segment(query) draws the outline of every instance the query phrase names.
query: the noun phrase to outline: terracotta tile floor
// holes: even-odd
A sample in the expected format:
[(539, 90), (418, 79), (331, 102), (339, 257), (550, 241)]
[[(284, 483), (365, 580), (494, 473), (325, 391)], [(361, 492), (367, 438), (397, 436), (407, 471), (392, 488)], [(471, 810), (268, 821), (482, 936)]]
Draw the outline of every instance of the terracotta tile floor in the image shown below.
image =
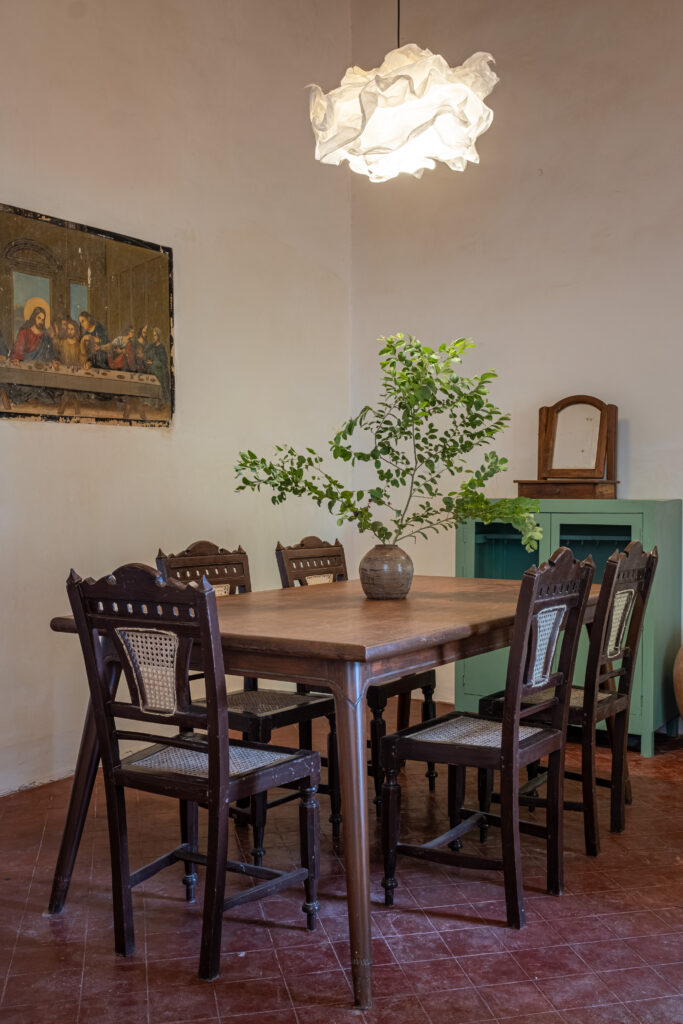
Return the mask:
[[(44, 1021), (53, 1024), (196, 1024), (218, 1020), (260, 1024), (471, 1024), (475, 1022), (547, 1024), (671, 1024), (683, 1020), (683, 749), (645, 759), (629, 754), (634, 796), (625, 834), (613, 837), (603, 826), (603, 852), (597, 860), (584, 857), (581, 816), (566, 813), (566, 894), (556, 899), (544, 893), (544, 846), (539, 840), (523, 836), (528, 925), (521, 932), (506, 929), (501, 876), (400, 861), (395, 909), (382, 905), (379, 829), (371, 817), (374, 960), (374, 1006), (363, 1014), (351, 1009), (342, 851), (333, 847), (324, 796), (320, 925), (314, 935), (306, 932), (297, 889), (225, 916), (221, 978), (211, 985), (197, 980), (201, 903), (186, 905), (178, 867), (167, 870), (134, 892), (137, 953), (126, 960), (113, 953), (107, 835), (103, 793), (98, 783), (66, 908), (58, 919), (45, 914), (70, 783), (70, 779), (0, 799), (0, 1024)], [(134, 867), (176, 843), (176, 807), (171, 801), (133, 793), (129, 801), (131, 852)], [(445, 826), (445, 777), (438, 778), (436, 795), (429, 797), (422, 766), (409, 766), (404, 781), (404, 827), (407, 833)], [(270, 863), (284, 867), (296, 860), (296, 805), (288, 804), (270, 813), (266, 837)], [(233, 831), (233, 851), (249, 849), (249, 833), (243, 828)], [(608, 792), (600, 794), (602, 826), (608, 821)], [(578, 764), (578, 749), (570, 746), (569, 761)]]

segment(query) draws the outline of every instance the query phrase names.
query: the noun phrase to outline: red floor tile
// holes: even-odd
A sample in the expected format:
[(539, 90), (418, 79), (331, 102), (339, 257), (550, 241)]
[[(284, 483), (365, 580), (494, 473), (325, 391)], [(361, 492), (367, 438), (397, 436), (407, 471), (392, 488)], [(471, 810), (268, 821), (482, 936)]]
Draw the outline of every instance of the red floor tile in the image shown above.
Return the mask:
[(547, 947), (522, 950), (518, 950), (513, 953), (514, 959), (532, 980), (586, 972), (586, 964), (567, 944)]
[(620, 1003), (564, 1010), (562, 1014), (565, 1024), (635, 1024), (636, 1018), (626, 1006)]
[(431, 1024), (478, 1024), (478, 1022), (491, 1022), (495, 1020), (494, 1016), (487, 1004), (475, 988), (454, 990), (420, 997), (420, 1002), (427, 1015)]
[(641, 1024), (683, 1024), (683, 1001), (678, 997), (671, 997), (648, 1000), (634, 1004), (633, 1010), (637, 1020)]
[(474, 985), (490, 985), (500, 983), (527, 980), (527, 975), (510, 953), (484, 953), (480, 954), (465, 956), (458, 958), (458, 963)]
[(518, 1016), (534, 1014), (552, 1009), (551, 1004), (534, 983), (530, 981), (521, 981), (512, 983), (480, 987), (478, 991), (495, 1016), (500, 1019), (509, 1016)]
[(603, 940), (599, 941), (574, 943), (572, 948), (581, 958), (589, 968), (595, 971), (618, 969), (624, 969), (630, 967), (642, 966), (643, 959), (638, 952), (622, 940)]
[(581, 974), (541, 980), (536, 984), (556, 1009), (580, 1007), (591, 1007), (609, 1003), (614, 1001), (614, 995), (605, 983), (596, 974)]
[(599, 977), (604, 981), (618, 999), (628, 1004), (633, 1001), (677, 993), (677, 989), (650, 967), (643, 966), (639, 967), (599, 973)]

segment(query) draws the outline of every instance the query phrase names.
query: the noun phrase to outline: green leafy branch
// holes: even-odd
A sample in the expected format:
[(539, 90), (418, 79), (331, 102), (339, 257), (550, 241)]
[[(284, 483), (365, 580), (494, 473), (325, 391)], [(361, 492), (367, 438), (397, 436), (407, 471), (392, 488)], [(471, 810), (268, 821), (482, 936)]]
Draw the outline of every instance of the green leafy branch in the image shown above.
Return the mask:
[[(239, 482), (236, 490), (270, 488), (272, 503), (279, 504), (291, 495), (306, 495), (335, 515), (339, 526), (352, 521), (360, 532), (370, 532), (383, 543), (393, 543), (454, 527), (468, 519), (509, 522), (521, 533), (526, 550), (534, 550), (542, 534), (533, 514), (538, 511), (538, 503), (525, 498), (489, 500), (483, 494), (487, 481), (507, 468), (507, 460), (490, 451), (484, 453), (479, 468), (471, 468), (472, 452), (487, 445), (509, 424), (509, 418), (488, 399), (488, 385), (497, 375), (492, 370), (470, 378), (459, 375), (458, 368), (465, 350), (474, 347), (472, 341), (462, 338), (433, 350), (410, 336), (399, 334), (384, 339), (379, 359), (382, 375), (379, 401), (347, 420), (329, 443), (332, 458), (351, 465), (371, 463), (377, 480), (374, 487), (352, 490), (325, 470), (323, 458), (311, 447), (300, 453), (290, 446), (276, 445), (274, 459), (261, 458), (251, 451), (241, 452), (235, 469)], [(444, 493), (444, 486), (450, 478), (459, 485)], [(366, 444), (351, 443), (362, 434)]]

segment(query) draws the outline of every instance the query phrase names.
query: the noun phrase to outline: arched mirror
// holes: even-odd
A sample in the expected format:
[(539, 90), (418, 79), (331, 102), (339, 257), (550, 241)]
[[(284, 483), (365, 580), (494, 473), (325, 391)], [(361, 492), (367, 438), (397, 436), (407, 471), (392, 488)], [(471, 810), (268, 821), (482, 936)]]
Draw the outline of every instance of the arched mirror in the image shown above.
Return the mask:
[(540, 409), (539, 434), (539, 477), (544, 478), (561, 478), (614, 479), (616, 447), (616, 407), (591, 396), (577, 395), (563, 399), (550, 407)]
[(568, 468), (579, 470), (590, 470), (592, 476), (598, 459), (598, 451), (600, 432), (601, 413), (594, 405), (586, 403), (577, 403), (566, 407), (557, 413), (556, 420), (555, 439), (552, 457), (552, 469), (564, 474)]
[(616, 405), (607, 404), (592, 396), (576, 395), (561, 400), (554, 405), (539, 409), (538, 480), (517, 480), (519, 496), (532, 498), (601, 499), (616, 499), (617, 423), (618, 411)]

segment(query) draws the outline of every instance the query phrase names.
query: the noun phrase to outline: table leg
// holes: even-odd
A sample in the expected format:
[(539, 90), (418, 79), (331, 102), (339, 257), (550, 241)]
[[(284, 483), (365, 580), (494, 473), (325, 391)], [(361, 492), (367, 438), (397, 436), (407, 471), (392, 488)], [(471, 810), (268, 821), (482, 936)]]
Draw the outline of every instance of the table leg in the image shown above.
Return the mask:
[(365, 699), (360, 665), (348, 662), (344, 667), (346, 677), (343, 684), (343, 693), (334, 688), (336, 712), (341, 790), (352, 976), (355, 1006), (364, 1010), (371, 1006), (371, 938), (366, 756)]
[(61, 913), (65, 902), (82, 834), (100, 759), (100, 752), (92, 706), (89, 701), (83, 729), (64, 829), (56, 866), (48, 909), (49, 914)]

